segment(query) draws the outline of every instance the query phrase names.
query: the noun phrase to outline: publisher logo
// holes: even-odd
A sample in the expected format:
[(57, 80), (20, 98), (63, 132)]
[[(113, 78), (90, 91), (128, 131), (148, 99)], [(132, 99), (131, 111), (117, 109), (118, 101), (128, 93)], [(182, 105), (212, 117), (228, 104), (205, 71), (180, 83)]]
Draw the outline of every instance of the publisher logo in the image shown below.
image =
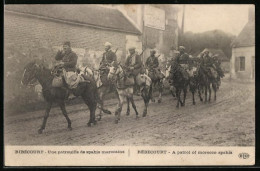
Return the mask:
[(238, 156), (239, 158), (244, 159), (248, 159), (249, 158), (249, 154), (247, 153), (240, 153)]

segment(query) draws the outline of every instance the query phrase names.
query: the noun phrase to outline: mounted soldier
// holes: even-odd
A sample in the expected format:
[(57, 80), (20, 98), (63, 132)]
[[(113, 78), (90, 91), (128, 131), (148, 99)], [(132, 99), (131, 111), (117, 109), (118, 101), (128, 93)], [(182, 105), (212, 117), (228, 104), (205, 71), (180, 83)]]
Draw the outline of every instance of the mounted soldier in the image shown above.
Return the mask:
[[(138, 77), (142, 71), (143, 70), (141, 56), (135, 51), (135, 47), (130, 47), (129, 50), (130, 55), (127, 58), (125, 64), (126, 72), (126, 76), (128, 77), (132, 77), (134, 78), (134, 82), (137, 87), (136, 86), (136, 91), (139, 91), (139, 84), (138, 84), (140, 79), (138, 79)], [(137, 93), (138, 95), (138, 92)]]
[(109, 70), (108, 66), (111, 65), (112, 62), (117, 61), (117, 57), (115, 53), (116, 52), (113, 52), (111, 48), (112, 48), (112, 44), (109, 42), (107, 42), (103, 45), (105, 45), (105, 52), (103, 53), (102, 60), (101, 60), (99, 69), (100, 71), (100, 78), (103, 85), (110, 85), (110, 83), (107, 78), (108, 72), (109, 74)]
[(202, 65), (206, 70), (207, 72), (207, 76), (208, 74), (209, 78), (216, 80), (217, 80), (218, 74), (216, 70), (216, 66), (215, 66), (213, 58), (212, 59), (209, 55), (209, 51), (207, 50), (203, 53), (201, 61)]
[[(159, 98), (158, 102), (160, 103), (161, 102), (161, 98), (163, 89), (163, 78), (165, 77), (164, 75), (158, 67), (159, 67), (159, 63), (158, 59), (159, 55), (158, 57), (155, 56), (156, 52), (155, 50), (151, 50), (150, 52), (150, 56), (147, 59), (145, 63), (145, 67), (146, 67), (148, 71), (148, 75), (151, 79), (153, 84), (152, 83), (152, 87), (153, 85), (152, 92), (156, 84), (159, 88)], [(153, 92), (152, 95), (151, 99), (153, 102), (155, 101), (153, 97)]]
[(180, 69), (181, 72), (186, 79), (188, 79), (189, 75), (188, 77), (187, 71), (189, 68), (189, 56), (186, 52), (185, 54), (185, 47), (183, 46), (179, 46), (179, 53), (176, 57), (175, 61), (181, 66)]
[(217, 80), (217, 85), (219, 89), (221, 82), (220, 78), (223, 78), (224, 76), (224, 72), (221, 67), (221, 62), (218, 57), (219, 56), (215, 55), (212, 57), (213, 59), (214, 64), (215, 68), (216, 72), (217, 70), (218, 75)]
[(148, 75), (152, 80), (161, 79), (163, 78), (163, 76), (159, 68), (158, 69), (159, 65), (158, 57), (155, 57), (156, 52), (155, 50), (151, 50), (150, 52), (150, 56), (147, 59), (145, 65), (148, 70)]
[(59, 65), (58, 65), (53, 69), (55, 70), (56, 68), (58, 72), (59, 68), (63, 68), (64, 69), (62, 73), (66, 83), (69, 89), (76, 89), (79, 83), (82, 82), (88, 82), (80, 75), (78, 75), (76, 67), (78, 57), (75, 52), (74, 53), (71, 49), (71, 46), (69, 41), (63, 43), (63, 50), (59, 50), (56, 55), (55, 58), (57, 61), (60, 61)]

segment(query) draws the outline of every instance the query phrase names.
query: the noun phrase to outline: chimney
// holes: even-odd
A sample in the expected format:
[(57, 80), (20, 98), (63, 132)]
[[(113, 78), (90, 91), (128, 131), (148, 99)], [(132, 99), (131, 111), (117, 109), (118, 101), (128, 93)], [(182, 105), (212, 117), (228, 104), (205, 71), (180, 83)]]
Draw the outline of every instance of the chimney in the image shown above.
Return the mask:
[(248, 21), (254, 22), (255, 20), (255, 7), (256, 6), (253, 5), (249, 6), (248, 13)]

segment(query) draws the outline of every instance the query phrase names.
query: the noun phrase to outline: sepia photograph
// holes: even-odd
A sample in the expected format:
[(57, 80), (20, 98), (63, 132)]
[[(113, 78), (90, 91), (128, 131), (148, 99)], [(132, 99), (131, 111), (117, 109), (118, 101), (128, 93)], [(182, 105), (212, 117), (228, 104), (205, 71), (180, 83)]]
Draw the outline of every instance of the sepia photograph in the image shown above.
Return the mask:
[(255, 144), (255, 4), (107, 4), (6, 4), (4, 8), (4, 152), (5, 166), (62, 166), (141, 165), (254, 165)]

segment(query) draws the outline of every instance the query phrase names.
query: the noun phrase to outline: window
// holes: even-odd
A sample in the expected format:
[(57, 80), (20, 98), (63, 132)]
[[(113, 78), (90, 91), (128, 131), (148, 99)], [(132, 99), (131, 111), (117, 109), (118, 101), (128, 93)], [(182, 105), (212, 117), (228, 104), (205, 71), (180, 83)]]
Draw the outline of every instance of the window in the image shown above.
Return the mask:
[(239, 70), (240, 71), (245, 71), (245, 58), (246, 57), (242, 56), (240, 57), (239, 58), (239, 62), (240, 60), (239, 65), (240, 63), (239, 67), (240, 65)]

